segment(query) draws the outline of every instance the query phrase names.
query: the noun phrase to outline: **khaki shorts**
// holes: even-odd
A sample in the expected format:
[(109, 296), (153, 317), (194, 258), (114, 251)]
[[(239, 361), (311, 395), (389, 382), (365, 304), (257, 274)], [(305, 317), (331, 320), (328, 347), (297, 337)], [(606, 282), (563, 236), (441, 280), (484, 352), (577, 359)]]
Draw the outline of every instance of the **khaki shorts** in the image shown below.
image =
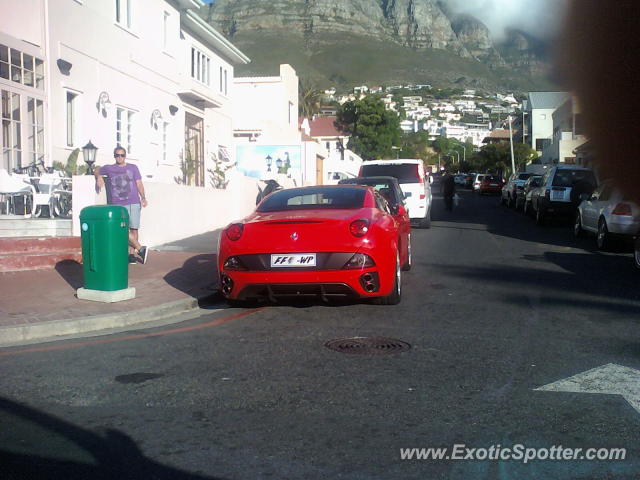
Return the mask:
[(128, 211), (129, 217), (129, 228), (138, 230), (140, 228), (141, 204), (133, 204), (129, 205), (122, 205)]

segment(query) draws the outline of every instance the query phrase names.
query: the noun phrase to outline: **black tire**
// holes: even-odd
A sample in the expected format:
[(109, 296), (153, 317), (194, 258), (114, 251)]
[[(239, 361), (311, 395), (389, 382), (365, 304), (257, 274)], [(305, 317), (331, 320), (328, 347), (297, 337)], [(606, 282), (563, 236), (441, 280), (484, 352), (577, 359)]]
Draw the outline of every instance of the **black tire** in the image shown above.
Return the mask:
[(582, 229), (581, 216), (579, 211), (577, 211), (575, 217), (574, 222), (573, 233), (575, 238), (580, 238), (584, 236), (584, 230)]
[(396, 269), (394, 285), (393, 289), (390, 295), (377, 298), (377, 304), (382, 305), (395, 305), (400, 303), (401, 297), (401, 269), (399, 263), (399, 253), (396, 260)]
[(53, 198), (53, 214), (57, 217), (64, 218), (66, 219), (71, 218), (72, 205), (70, 196), (62, 196)]
[(535, 220), (537, 225), (542, 226), (545, 224), (545, 214), (543, 210), (539, 205), (538, 207), (535, 211)]
[(419, 228), (428, 229), (430, 228), (431, 224), (431, 210), (429, 207), (429, 209), (426, 216), (419, 222)]
[(640, 237), (639, 237), (634, 240), (634, 264), (637, 269), (640, 269)]
[(611, 235), (609, 234), (605, 219), (604, 218), (600, 218), (598, 225), (598, 230), (596, 238), (596, 243), (599, 250), (605, 251), (610, 250), (612, 244)]
[(403, 266), (402, 265), (402, 270), (405, 271), (410, 271), (412, 267), (412, 261), (411, 240), (411, 234), (409, 234), (408, 237), (408, 245), (407, 243), (408, 256), (407, 260)]

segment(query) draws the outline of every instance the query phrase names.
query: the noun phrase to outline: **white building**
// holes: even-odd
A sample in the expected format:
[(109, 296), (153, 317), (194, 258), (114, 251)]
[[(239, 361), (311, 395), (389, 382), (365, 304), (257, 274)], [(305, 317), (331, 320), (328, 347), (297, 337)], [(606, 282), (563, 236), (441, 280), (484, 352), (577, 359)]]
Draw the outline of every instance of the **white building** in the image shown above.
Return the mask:
[(542, 154), (541, 159), (541, 163), (545, 164), (562, 162), (571, 164), (576, 163), (576, 156), (575, 149), (585, 143), (588, 140), (584, 134), (580, 109), (576, 98), (570, 97), (560, 106), (555, 111), (552, 115), (553, 123), (553, 135), (551, 143), (547, 145)]
[[(0, 49), (2, 60), (9, 59), (0, 76), (3, 97), (15, 102), (14, 115), (3, 129), (3, 168), (11, 169), (40, 158), (49, 166), (55, 161), (65, 164), (71, 152), (90, 141), (98, 147), (97, 164), (113, 163), (112, 150), (118, 144), (128, 149), (128, 161), (138, 165), (145, 180), (171, 182), (183, 176), (180, 163), (188, 159), (195, 164), (195, 173), (187, 182), (201, 186), (208, 184), (207, 172), (221, 154), (226, 156), (232, 142), (231, 91), (234, 65), (246, 63), (250, 60), (200, 17), (197, 10), (205, 4), (199, 0), (88, 0), (78, 1), (56, 0), (3, 0), (3, 13), (0, 17)], [(18, 129), (18, 113), (23, 120), (31, 116), (34, 121), (25, 128)], [(38, 131), (33, 139), (29, 131)], [(12, 70), (11, 77), (3, 73)]]
[[(323, 161), (328, 155), (324, 147), (310, 138), (303, 138), (299, 130), (298, 107), (298, 76), (290, 65), (282, 64), (279, 76), (253, 77), (240, 77), (234, 79), (234, 91), (236, 95), (233, 109), (235, 146), (238, 168), (247, 176), (261, 179), (274, 178), (286, 183), (290, 180), (292, 185), (311, 185), (323, 182)], [(286, 176), (281, 178), (278, 174)]]
[(565, 92), (529, 92), (528, 97), (523, 106), (525, 121), (525, 143), (528, 144), (540, 154), (552, 142), (553, 134), (553, 112), (569, 98), (569, 94)]

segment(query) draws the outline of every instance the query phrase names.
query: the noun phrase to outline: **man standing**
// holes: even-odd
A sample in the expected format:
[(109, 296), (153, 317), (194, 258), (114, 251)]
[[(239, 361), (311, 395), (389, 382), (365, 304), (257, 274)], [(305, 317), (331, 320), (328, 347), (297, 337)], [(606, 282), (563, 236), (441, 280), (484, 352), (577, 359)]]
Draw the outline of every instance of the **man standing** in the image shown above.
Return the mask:
[(126, 207), (129, 215), (129, 242), (130, 248), (129, 263), (137, 263), (134, 252), (139, 255), (144, 265), (148, 259), (148, 248), (140, 244), (138, 240), (138, 234), (140, 223), (141, 206), (146, 208), (147, 204), (144, 187), (139, 170), (136, 165), (126, 163), (126, 150), (118, 145), (114, 150), (115, 164), (95, 168), (94, 172), (98, 193), (105, 184), (104, 176), (106, 180), (107, 204)]
[(448, 171), (447, 171), (442, 179), (442, 195), (443, 193), (446, 209), (448, 211), (452, 211), (453, 207), (453, 200), (455, 193), (455, 180), (453, 175)]

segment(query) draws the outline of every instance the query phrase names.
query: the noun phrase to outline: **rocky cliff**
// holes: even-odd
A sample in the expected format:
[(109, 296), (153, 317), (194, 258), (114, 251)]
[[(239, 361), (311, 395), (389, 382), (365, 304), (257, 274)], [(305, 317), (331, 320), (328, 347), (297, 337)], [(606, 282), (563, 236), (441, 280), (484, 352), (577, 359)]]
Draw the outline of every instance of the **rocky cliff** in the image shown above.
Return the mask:
[[(311, 55), (318, 53), (331, 46), (345, 45), (352, 41), (373, 45), (381, 45), (380, 49), (401, 47), (418, 53), (441, 52), (447, 56), (480, 63), (489, 70), (516, 69), (519, 73), (540, 74), (544, 62), (537, 51), (530, 50), (528, 39), (515, 33), (509, 36), (506, 46), (495, 45), (486, 26), (473, 17), (456, 15), (448, 11), (445, 4), (438, 0), (217, 0), (208, 7), (207, 21), (230, 39), (244, 48), (251, 57), (254, 51), (264, 54), (264, 45), (255, 44), (272, 41), (281, 49), (284, 44), (297, 45)], [(453, 66), (450, 78), (454, 77), (456, 68), (465, 68)]]

